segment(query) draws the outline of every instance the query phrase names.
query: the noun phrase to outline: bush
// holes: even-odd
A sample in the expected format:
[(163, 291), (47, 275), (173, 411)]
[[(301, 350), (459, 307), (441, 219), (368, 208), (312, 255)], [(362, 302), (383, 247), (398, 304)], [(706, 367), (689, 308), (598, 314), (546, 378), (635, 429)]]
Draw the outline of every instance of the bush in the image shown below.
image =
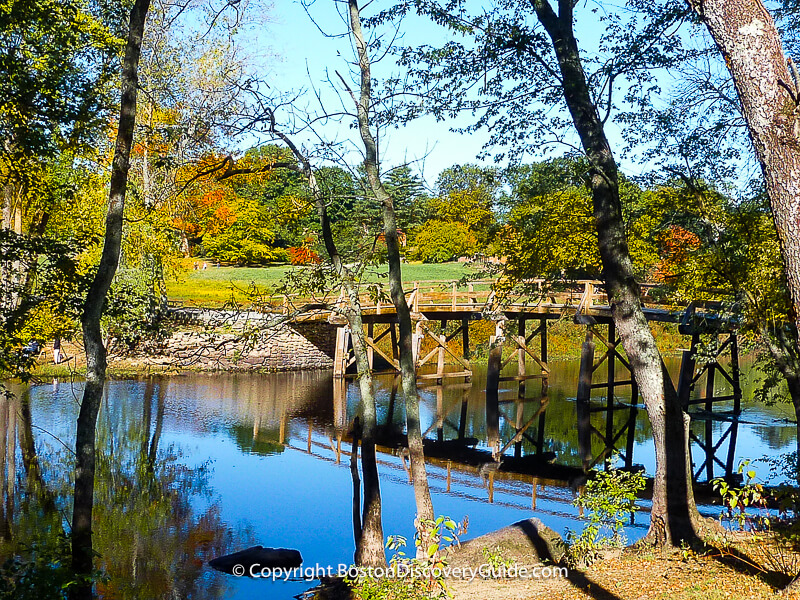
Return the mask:
[[(566, 536), (568, 545), (567, 560), (573, 564), (591, 564), (597, 557), (601, 549), (612, 547), (622, 547), (625, 542), (624, 524), (638, 509), (635, 504), (638, 493), (645, 488), (645, 478), (642, 473), (611, 469), (607, 470), (593, 470), (584, 490), (577, 497), (573, 504), (589, 511), (589, 521), (579, 535), (569, 529)], [(614, 460), (607, 462), (607, 468), (613, 465)]]
[(274, 248), (262, 242), (240, 237), (234, 232), (229, 235), (221, 234), (203, 241), (203, 247), (205, 256), (220, 262), (235, 264), (239, 266), (252, 265), (261, 265), (278, 262), (288, 262), (289, 256), (284, 248)]
[(389, 567), (390, 575), (382, 578), (374, 578), (363, 576), (353, 579), (347, 578), (346, 582), (351, 586), (352, 597), (361, 600), (424, 600), (453, 597), (446, 585), (443, 568), (447, 565), (447, 560), (442, 554), (445, 549), (459, 543), (458, 536), (464, 534), (466, 527), (466, 519), (460, 524), (447, 517), (439, 516), (435, 521), (422, 521), (415, 537), (417, 557), (408, 559), (402, 549), (407, 544), (403, 536), (388, 536), (386, 547), (394, 551), (394, 555), (390, 560)]
[(416, 236), (416, 247), (412, 253), (412, 258), (430, 263), (439, 263), (446, 262), (460, 256), (471, 255), (477, 251), (477, 241), (466, 225), (462, 223), (433, 220), (424, 224)]

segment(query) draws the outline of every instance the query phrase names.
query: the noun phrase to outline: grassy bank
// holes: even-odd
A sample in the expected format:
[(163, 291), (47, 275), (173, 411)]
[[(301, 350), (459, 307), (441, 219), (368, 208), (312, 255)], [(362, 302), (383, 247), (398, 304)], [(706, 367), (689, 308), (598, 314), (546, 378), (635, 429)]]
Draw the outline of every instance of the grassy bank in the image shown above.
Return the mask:
[[(169, 300), (191, 305), (217, 307), (233, 299), (240, 303), (248, 301), (247, 290), (255, 285), (263, 292), (271, 292), (279, 287), (287, 273), (304, 268), (285, 265), (255, 268), (245, 267), (216, 267), (211, 263), (207, 263), (207, 268), (203, 270), (201, 261), (199, 270), (193, 270), (194, 260), (189, 259), (182, 262), (177, 277), (167, 282), (167, 293)], [(409, 282), (418, 281), (450, 281), (457, 280), (475, 271), (463, 263), (454, 263), (433, 264), (411, 263), (404, 265), (403, 270), (404, 279)], [(386, 277), (381, 277), (378, 271), (368, 277), (368, 281), (386, 281)]]

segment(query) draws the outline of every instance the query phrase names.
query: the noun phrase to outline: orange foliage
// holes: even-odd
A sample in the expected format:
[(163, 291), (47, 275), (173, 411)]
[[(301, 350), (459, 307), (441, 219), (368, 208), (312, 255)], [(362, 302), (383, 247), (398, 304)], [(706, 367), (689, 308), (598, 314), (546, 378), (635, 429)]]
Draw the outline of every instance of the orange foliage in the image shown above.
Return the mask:
[(701, 246), (701, 240), (693, 233), (679, 226), (671, 226), (661, 235), (662, 257), (657, 265), (653, 278), (657, 281), (665, 281), (678, 275), (679, 266), (688, 259), (690, 253)]
[(316, 252), (306, 246), (302, 246), (298, 247), (289, 247), (288, 250), (290, 261), (292, 265), (299, 265), (318, 264), (322, 261)]

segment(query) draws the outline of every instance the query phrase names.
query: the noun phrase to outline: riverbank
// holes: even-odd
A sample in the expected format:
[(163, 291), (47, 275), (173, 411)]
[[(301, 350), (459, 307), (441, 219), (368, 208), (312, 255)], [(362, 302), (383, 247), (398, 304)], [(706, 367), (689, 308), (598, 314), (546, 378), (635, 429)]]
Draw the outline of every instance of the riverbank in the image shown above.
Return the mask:
[[(173, 374), (181, 372), (271, 372), (331, 368), (334, 338), (330, 332), (300, 327), (272, 331), (234, 332), (229, 328), (208, 329), (203, 327), (172, 324), (159, 339), (148, 340), (135, 350), (112, 348), (108, 358), (108, 374), (117, 377), (154, 374)], [(45, 343), (45, 350), (40, 354), (34, 375), (38, 377), (67, 377), (85, 374), (85, 357), (82, 346), (78, 341), (62, 341), (62, 351), (66, 361), (54, 365), (50, 349), (52, 342)], [(574, 325), (570, 320), (559, 320), (550, 324), (548, 332), (549, 361), (573, 360), (580, 357), (580, 348), (585, 336), (585, 328)], [(470, 360), (475, 365), (486, 365), (489, 338), (494, 332), (494, 323), (487, 321), (477, 321), (470, 324), (470, 338), (473, 342)], [(678, 332), (674, 324), (651, 323), (663, 356), (677, 356), (690, 342)], [(389, 356), (392, 352), (388, 335), (378, 342), (378, 346)], [(425, 338), (421, 354), (426, 354), (435, 347), (432, 340)], [(453, 353), (460, 353), (459, 340), (451, 340)], [(456, 364), (447, 354), (444, 362)], [(504, 354), (511, 355), (512, 349), (507, 347)]]

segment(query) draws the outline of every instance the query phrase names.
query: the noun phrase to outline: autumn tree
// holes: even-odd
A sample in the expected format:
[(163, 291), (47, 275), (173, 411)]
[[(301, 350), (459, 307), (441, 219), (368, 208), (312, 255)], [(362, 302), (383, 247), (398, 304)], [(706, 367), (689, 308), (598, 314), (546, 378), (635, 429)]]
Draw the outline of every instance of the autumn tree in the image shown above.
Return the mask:
[(92, 533), (96, 460), (96, 424), (106, 378), (106, 352), (100, 322), (104, 302), (117, 270), (122, 240), (122, 228), (131, 152), (136, 118), (136, 106), (138, 87), (138, 65), (149, 0), (136, 0), (129, 17), (129, 26), (121, 79), (120, 115), (111, 176), (103, 252), (84, 304), (81, 321), (83, 330), (87, 370), (77, 427), (75, 447), (76, 463), (72, 519), (72, 568), (79, 582), (70, 589), (70, 600), (88, 600), (93, 597), (92, 580), (94, 551)]
[(762, 173), (779, 242), (787, 287), (792, 303), (787, 319), (794, 322), (794, 327), (782, 324), (765, 324), (767, 344), (771, 344), (776, 365), (787, 381), (796, 411), (800, 414), (800, 292), (800, 185), (800, 150), (796, 141), (800, 135), (800, 114), (798, 110), (800, 91), (800, 77), (793, 61), (785, 57), (781, 37), (772, 17), (760, 0), (737, 0), (732, 2), (688, 0), (688, 4), (693, 8), (710, 33), (730, 72), (739, 102)]
[(797, 109), (800, 80), (792, 61), (786, 59), (780, 35), (772, 17), (760, 0), (738, 0), (733, 2), (688, 0), (689, 5), (694, 9), (711, 34), (731, 73), (757, 158), (761, 166), (786, 269), (786, 276), (793, 305), (793, 316), (796, 324), (800, 324), (800, 201), (800, 153), (796, 141), (800, 133), (799, 117)]

